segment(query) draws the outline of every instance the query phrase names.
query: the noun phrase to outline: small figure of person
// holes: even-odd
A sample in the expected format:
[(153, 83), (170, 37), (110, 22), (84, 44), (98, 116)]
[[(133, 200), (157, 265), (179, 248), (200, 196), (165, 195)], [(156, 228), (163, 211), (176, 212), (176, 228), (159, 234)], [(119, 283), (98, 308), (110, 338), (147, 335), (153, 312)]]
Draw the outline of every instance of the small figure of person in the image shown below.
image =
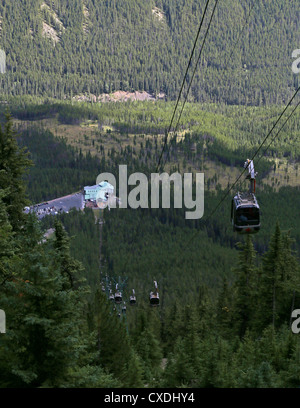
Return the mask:
[(244, 168), (248, 168), (248, 170), (249, 174), (248, 174), (247, 178), (253, 179), (255, 178), (254, 167), (253, 161), (249, 159), (247, 159), (247, 160), (244, 164)]

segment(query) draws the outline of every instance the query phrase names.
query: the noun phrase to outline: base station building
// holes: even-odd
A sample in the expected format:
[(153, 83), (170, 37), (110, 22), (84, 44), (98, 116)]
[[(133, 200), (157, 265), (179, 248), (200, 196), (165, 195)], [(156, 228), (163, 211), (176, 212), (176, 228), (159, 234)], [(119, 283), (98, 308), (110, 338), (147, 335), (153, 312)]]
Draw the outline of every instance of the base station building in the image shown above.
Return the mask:
[(85, 186), (84, 189), (84, 199), (87, 201), (96, 201), (96, 198), (101, 198), (105, 200), (106, 195), (112, 195), (114, 192), (114, 188), (111, 184), (106, 181), (104, 181), (100, 183), (92, 186)]

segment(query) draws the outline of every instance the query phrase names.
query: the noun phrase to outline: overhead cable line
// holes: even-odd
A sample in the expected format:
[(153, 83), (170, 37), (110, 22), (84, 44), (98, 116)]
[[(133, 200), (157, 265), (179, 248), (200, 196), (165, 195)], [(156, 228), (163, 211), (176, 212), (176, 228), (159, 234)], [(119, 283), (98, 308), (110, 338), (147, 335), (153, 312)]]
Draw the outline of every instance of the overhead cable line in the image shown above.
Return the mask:
[[(182, 108), (175, 128), (175, 134), (177, 129), (187, 98), (195, 73), (205, 42), (211, 23), (218, 1), (216, 0), (209, 24), (205, 34), (204, 38), (196, 64), (193, 73), (192, 78), (189, 84), (184, 103)], [(171, 129), (179, 101), (183, 88), (185, 80), (187, 76), (188, 69), (190, 65), (194, 51), (196, 43), (195, 41), (192, 54), (185, 75), (184, 80), (182, 84), (170, 125), (166, 135), (163, 148), (158, 162), (157, 168), (158, 170), (165, 149), (167, 145), (168, 135)], [(261, 149), (264, 144), (270, 136), (275, 128), (294, 99), (299, 92), (300, 86), (298, 88), (282, 112), (279, 116), (270, 130), (254, 154), (251, 160), (255, 158)], [(209, 220), (214, 214), (241, 178), (247, 168), (246, 166), (237, 178), (208, 216), (205, 221)], [(269, 144), (260, 158), (264, 155), (273, 141), (278, 136), (285, 125), (296, 110), (300, 103), (299, 101), (298, 103), (284, 122)], [(193, 235), (188, 241), (184, 247), (185, 250), (194, 238), (199, 234), (200, 230), (197, 230)], [(240, 40), (241, 35), (248, 21), (246, 21), (236, 43)], [(253, 3), (250, 9), (248, 18), (248, 20), (250, 16), (255, 4)], [(200, 26), (201, 27), (203, 22), (204, 16), (203, 14)], [(198, 31), (197, 40), (200, 32), (200, 27)], [(232, 56), (233, 50), (230, 55), (230, 57)], [(206, 5), (208, 7), (209, 0)], [(206, 6), (205, 13), (207, 9)]]
[[(194, 43), (191, 54), (182, 83), (178, 97), (175, 106), (169, 127), (166, 133), (163, 147), (157, 164), (155, 172), (157, 173), (158, 170), (164, 153), (164, 151), (167, 145), (169, 133), (170, 133), (175, 116), (178, 106), (179, 102), (184, 86), (187, 77), (188, 71), (190, 67), (195, 50), (198, 40), (208, 8), (210, 1), (211, 0), (207, 0), (203, 13), (198, 30)], [(136, 237), (139, 230), (137, 227), (135, 236), (132, 240), (132, 242), (134, 242)], [(127, 266), (128, 262), (128, 257), (125, 263), (124, 268), (124, 270)], [(206, 31), (205, 38), (206, 38), (209, 27)], [(220, 0), (216, 0), (217, 3)], [(140, 221), (138, 226), (139, 226), (141, 221)]]
[[(261, 149), (263, 145), (269, 137), (280, 120), (296, 96), (300, 89), (300, 85), (284, 109), (275, 122), (271, 129), (266, 136), (254, 154), (251, 160), (253, 160)], [(215, 213), (222, 203), (226, 198), (230, 192), (240, 179), (246, 170), (247, 168), (246, 166), (236, 180), (227, 191), (219, 202), (209, 214), (205, 221), (211, 218), (214, 213)], [(300, 100), (291, 113), (284, 122), (276, 134), (272, 139), (271, 142), (277, 137), (287, 122), (300, 104)], [(184, 246), (183, 251), (185, 250), (198, 234), (199, 234), (200, 230), (197, 230), (188, 241)], [(265, 154), (266, 150), (262, 153)], [(271, 143), (267, 146), (269, 147)], [(172, 263), (172, 268), (174, 265)]]
[[(266, 153), (270, 146), (278, 135), (279, 133), (285, 125), (290, 118), (294, 113), (300, 104), (300, 99), (298, 103), (297, 103), (292, 111), (283, 124), (277, 133), (274, 135), (269, 144), (264, 151), (257, 161), (256, 163), (258, 163), (261, 159), (261, 158), (265, 156)], [(298, 89), (299, 91), (299, 88)]]
[[(228, 61), (230, 60), (237, 45), (240, 40), (240, 39), (245, 28), (249, 22), (250, 17), (255, 5), (254, 1), (250, 7), (248, 15), (246, 20), (238, 36), (237, 40), (234, 44), (231, 51), (230, 56), (225, 61), (224, 66), (226, 66)], [(190, 82), (185, 100), (178, 119), (175, 129), (174, 134), (176, 135), (177, 130), (178, 128), (179, 122), (181, 118), (184, 106), (192, 83), (196, 70), (197, 66), (199, 63), (201, 57), (202, 49), (204, 45), (204, 43), (203, 43), (199, 54), (198, 59), (193, 72), (192, 78)], [(214, 8), (211, 17), (209, 25), (211, 24), (211, 21), (213, 17), (218, 0), (217, 0)], [(165, 162), (166, 163), (169, 157), (170, 150), (171, 146), (170, 146), (167, 152), (167, 156)], [(204, 37), (204, 41), (205, 43), (205, 39)], [(206, 34), (207, 36), (207, 31)]]
[(198, 30), (189, 61), (186, 70), (182, 83), (178, 97), (175, 106), (171, 120), (169, 127), (166, 133), (164, 143), (158, 162), (156, 169), (156, 173), (159, 168), (162, 157), (167, 144), (168, 138), (168, 136), (171, 130), (173, 122), (179, 102), (184, 86), (191, 63), (194, 53), (198, 40), (201, 30), (203, 23), (208, 7), (210, 0), (207, 0), (205, 7), (200, 24)]
[[(174, 132), (175, 135), (176, 133), (178, 128), (179, 122), (181, 118), (184, 107), (187, 100), (188, 95), (190, 90), (191, 85), (193, 81), (196, 70), (201, 57), (202, 53), (205, 43), (212, 21), (217, 5), (219, 0), (216, 0), (210, 19), (207, 29), (205, 33), (204, 37), (200, 50), (198, 58), (193, 71), (191, 80), (188, 87), (186, 94), (177, 122)], [(168, 154), (165, 162), (165, 164), (168, 158)], [(168, 153), (169, 155), (170, 148), (168, 149)]]
[[(294, 99), (300, 89), (300, 85), (280, 115), (277, 119), (265, 138), (256, 151), (251, 159), (252, 162), (256, 156), (261, 149), (263, 145), (269, 137), (280, 120)], [(228, 195), (230, 192), (240, 179), (246, 170), (247, 168), (246, 166), (236, 180), (228, 190), (222, 199), (212, 212), (209, 215), (207, 219), (209, 219), (215, 212)], [(277, 133), (274, 138), (278, 135), (287, 121), (290, 117), (292, 115), (289, 115), (289, 116)], [(296, 107), (297, 108), (299, 104), (297, 104)], [(296, 110), (295, 108), (292, 113)], [(272, 141), (274, 140), (273, 138)]]

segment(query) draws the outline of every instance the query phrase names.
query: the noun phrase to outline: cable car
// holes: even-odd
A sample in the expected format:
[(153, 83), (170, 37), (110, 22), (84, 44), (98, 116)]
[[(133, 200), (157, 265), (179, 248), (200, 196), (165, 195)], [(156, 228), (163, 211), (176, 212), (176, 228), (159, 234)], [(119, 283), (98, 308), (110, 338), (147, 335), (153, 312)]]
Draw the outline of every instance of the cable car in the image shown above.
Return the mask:
[(111, 290), (110, 291), (109, 300), (114, 301), (115, 300), (115, 296), (113, 294)]
[(154, 281), (155, 287), (155, 292), (151, 291), (149, 297), (151, 307), (152, 306), (158, 306), (159, 304), (159, 296), (157, 283), (158, 282)]
[(118, 290), (118, 285), (116, 285), (116, 291), (114, 297), (115, 303), (119, 304), (122, 303), (122, 295), (121, 291)]
[(122, 313), (126, 313), (126, 305), (124, 300), (124, 304), (122, 308)]
[(150, 305), (153, 306), (158, 306), (159, 304), (159, 293), (157, 292), (156, 294), (152, 292), (150, 292)]
[(130, 305), (134, 305), (136, 304), (136, 300), (135, 291), (133, 288), (132, 292), (133, 290), (133, 293), (130, 297)]
[(244, 193), (239, 193), (232, 199), (231, 212), (231, 218), (233, 227), (233, 231), (241, 233), (257, 233), (260, 229), (260, 209), (256, 198), (254, 194)]
[(119, 291), (117, 291), (114, 296), (115, 303), (119, 303), (118, 304), (122, 303), (122, 293)]
[(260, 208), (254, 193), (255, 193), (255, 177), (257, 173), (254, 172), (254, 166), (252, 160), (247, 159), (244, 165), (244, 167), (249, 169), (249, 173), (246, 178), (250, 180), (250, 187), (248, 192), (244, 193), (237, 193), (232, 200), (231, 207), (231, 220), (234, 232), (243, 233), (257, 233), (260, 229)]

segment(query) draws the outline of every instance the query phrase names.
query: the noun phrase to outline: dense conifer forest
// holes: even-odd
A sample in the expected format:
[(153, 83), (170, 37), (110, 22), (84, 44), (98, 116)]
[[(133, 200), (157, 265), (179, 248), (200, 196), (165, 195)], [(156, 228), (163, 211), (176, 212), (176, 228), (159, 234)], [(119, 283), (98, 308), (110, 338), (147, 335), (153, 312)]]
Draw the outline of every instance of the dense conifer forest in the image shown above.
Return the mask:
[[(191, 388), (298, 388), (300, 384), (300, 336), (292, 331), (292, 311), (300, 308), (300, 204), (298, 167), (300, 158), (299, 111), (295, 111), (278, 135), (265, 144), (254, 161), (258, 172), (256, 193), (261, 209), (261, 230), (255, 235), (239, 235), (231, 229), (230, 208), (233, 194), (249, 187), (244, 175), (230, 193), (226, 193), (243, 169), (243, 162), (256, 152), (295, 90), (295, 77), (291, 71), (291, 57), (299, 32), (299, 8), (296, 3), (283, 0), (240, 3), (236, 0), (226, 0), (219, 5), (206, 48), (176, 132), (167, 131), (205, 2), (178, 0), (123, 1), (65, 0), (25, 1), (3, 1), (0, 6), (0, 47), (7, 53), (7, 71), (0, 79), (0, 307), (6, 314), (6, 334), (0, 334), (0, 388)], [(95, 184), (98, 173), (108, 172), (117, 175), (119, 164), (127, 164), (129, 173), (140, 172), (148, 176), (155, 171), (205, 173), (204, 217), (194, 220), (185, 220), (185, 208), (167, 208), (103, 210), (104, 224), (99, 225), (99, 213), (87, 208), (38, 219), (34, 214), (24, 214), (24, 207), (83, 190), (83, 186)], [(104, 102), (96, 98), (100, 95), (121, 91), (146, 91), (156, 99), (146, 101)], [(122, 294), (127, 306), (125, 313), (108, 299), (108, 291), (102, 291), (106, 279), (127, 281)], [(160, 307), (149, 306), (149, 293), (154, 287), (154, 281), (158, 282)], [(137, 301), (132, 307), (128, 301), (134, 287)], [(167, 146), (157, 167), (166, 135)], [(85, 95), (84, 101), (75, 100), (77, 95)], [(240, 35), (238, 51), (233, 45)], [(292, 105), (286, 112), (285, 119), (292, 111)], [(207, 216), (221, 202), (217, 211)]]
[[(162, 92), (169, 99), (176, 99), (205, 6), (205, 0), (149, 0), (96, 1), (92, 0), (25, 0), (21, 1), (3, 1), (0, 6), (1, 25), (0, 46), (7, 54), (7, 74), (1, 77), (1, 88), (4, 94), (21, 95), (27, 94), (54, 97), (61, 99), (81, 94), (98, 96), (103, 93), (118, 91), (145, 91), (155, 96)], [(271, 0), (242, 2), (238, 0), (227, 0), (218, 4), (213, 26), (207, 39), (207, 44), (189, 95), (193, 101), (251, 105), (278, 104), (287, 101), (292, 91), (295, 79), (291, 70), (293, 50), (299, 48), (299, 8), (297, 3), (286, 0)], [(211, 13), (213, 7), (212, 3), (208, 6)], [(208, 26), (208, 20), (203, 23)]]

